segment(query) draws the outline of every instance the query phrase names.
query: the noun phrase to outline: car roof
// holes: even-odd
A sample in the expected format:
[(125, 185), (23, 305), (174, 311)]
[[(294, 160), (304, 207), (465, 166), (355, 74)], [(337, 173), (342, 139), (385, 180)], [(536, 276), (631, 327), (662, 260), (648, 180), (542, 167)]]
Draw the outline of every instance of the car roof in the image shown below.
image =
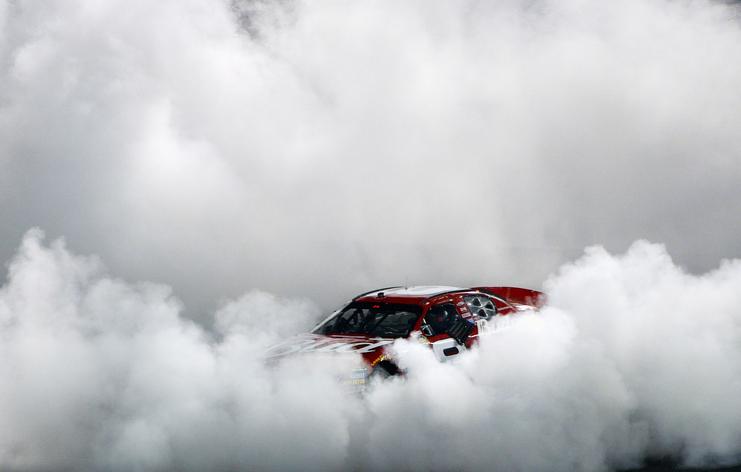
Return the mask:
[(410, 287), (389, 287), (375, 290), (360, 295), (354, 298), (354, 301), (367, 302), (378, 301), (383, 300), (384, 302), (414, 304), (421, 303), (435, 297), (443, 294), (464, 291), (469, 291), (472, 289), (450, 286), (414, 286)]

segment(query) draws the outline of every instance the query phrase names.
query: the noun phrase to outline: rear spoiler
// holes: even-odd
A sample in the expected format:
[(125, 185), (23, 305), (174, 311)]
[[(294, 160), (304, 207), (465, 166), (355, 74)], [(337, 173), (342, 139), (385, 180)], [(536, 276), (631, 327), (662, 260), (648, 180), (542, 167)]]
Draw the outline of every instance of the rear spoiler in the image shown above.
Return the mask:
[(530, 306), (534, 308), (540, 308), (546, 303), (546, 297), (544, 293), (534, 290), (516, 287), (475, 287), (472, 289), (487, 293), (488, 293), (504, 299), (508, 302), (513, 303)]

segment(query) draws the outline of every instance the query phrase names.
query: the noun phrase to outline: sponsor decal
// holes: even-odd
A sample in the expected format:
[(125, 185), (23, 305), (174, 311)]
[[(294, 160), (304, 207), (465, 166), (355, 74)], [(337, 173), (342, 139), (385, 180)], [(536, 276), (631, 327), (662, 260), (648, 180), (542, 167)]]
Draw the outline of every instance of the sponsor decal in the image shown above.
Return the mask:
[(379, 363), (385, 360), (389, 360), (390, 359), (389, 356), (388, 356), (384, 354), (380, 356), (371, 363), (371, 366), (374, 367)]
[(488, 319), (490, 320), (478, 319), (476, 322), (478, 329), (479, 335), (486, 335), (491, 334), (507, 329), (511, 324), (514, 319), (510, 316), (504, 316), (498, 315)]
[(374, 338), (369, 339), (361, 338), (350, 338), (314, 337), (310, 336), (308, 337), (298, 337), (272, 347), (266, 353), (266, 357), (278, 357), (293, 354), (309, 352), (336, 353), (357, 353), (361, 354), (371, 352), (379, 348), (393, 343), (394, 339)]
[(368, 374), (368, 368), (360, 368), (362, 369), (357, 369), (351, 372), (349, 378), (344, 379), (344, 383), (349, 386), (354, 387), (360, 387), (364, 386), (367, 382)]

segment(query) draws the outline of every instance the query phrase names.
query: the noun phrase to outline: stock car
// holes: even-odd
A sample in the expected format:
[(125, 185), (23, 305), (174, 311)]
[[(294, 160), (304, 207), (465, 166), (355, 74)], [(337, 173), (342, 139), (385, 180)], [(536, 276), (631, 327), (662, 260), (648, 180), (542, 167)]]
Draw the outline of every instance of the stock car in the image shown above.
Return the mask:
[(417, 286), (413, 287), (389, 287), (375, 290), (359, 295), (321, 322), (309, 333), (291, 339), (270, 349), (268, 358), (277, 358), (292, 354), (311, 352), (334, 353), (355, 353), (362, 357), (365, 367), (354, 374), (352, 382), (362, 384), (370, 377), (386, 377), (401, 373), (388, 350), (397, 338), (414, 338), (429, 346), (440, 361), (451, 359), (478, 342), (479, 337), (496, 330), (508, 321), (509, 316), (518, 312), (539, 309), (544, 302), (544, 294), (538, 291), (515, 287), (484, 287), (462, 288), (443, 286)]

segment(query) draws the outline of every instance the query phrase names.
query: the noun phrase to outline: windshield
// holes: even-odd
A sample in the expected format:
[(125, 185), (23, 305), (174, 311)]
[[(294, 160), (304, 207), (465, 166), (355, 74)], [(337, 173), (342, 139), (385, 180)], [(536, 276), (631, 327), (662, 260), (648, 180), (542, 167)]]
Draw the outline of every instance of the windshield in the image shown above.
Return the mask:
[(379, 337), (396, 338), (408, 336), (421, 313), (421, 308), (413, 305), (407, 305), (375, 303), (362, 303), (356, 302), (349, 305), (337, 314), (315, 329), (314, 333), (327, 335), (334, 334), (358, 334)]

